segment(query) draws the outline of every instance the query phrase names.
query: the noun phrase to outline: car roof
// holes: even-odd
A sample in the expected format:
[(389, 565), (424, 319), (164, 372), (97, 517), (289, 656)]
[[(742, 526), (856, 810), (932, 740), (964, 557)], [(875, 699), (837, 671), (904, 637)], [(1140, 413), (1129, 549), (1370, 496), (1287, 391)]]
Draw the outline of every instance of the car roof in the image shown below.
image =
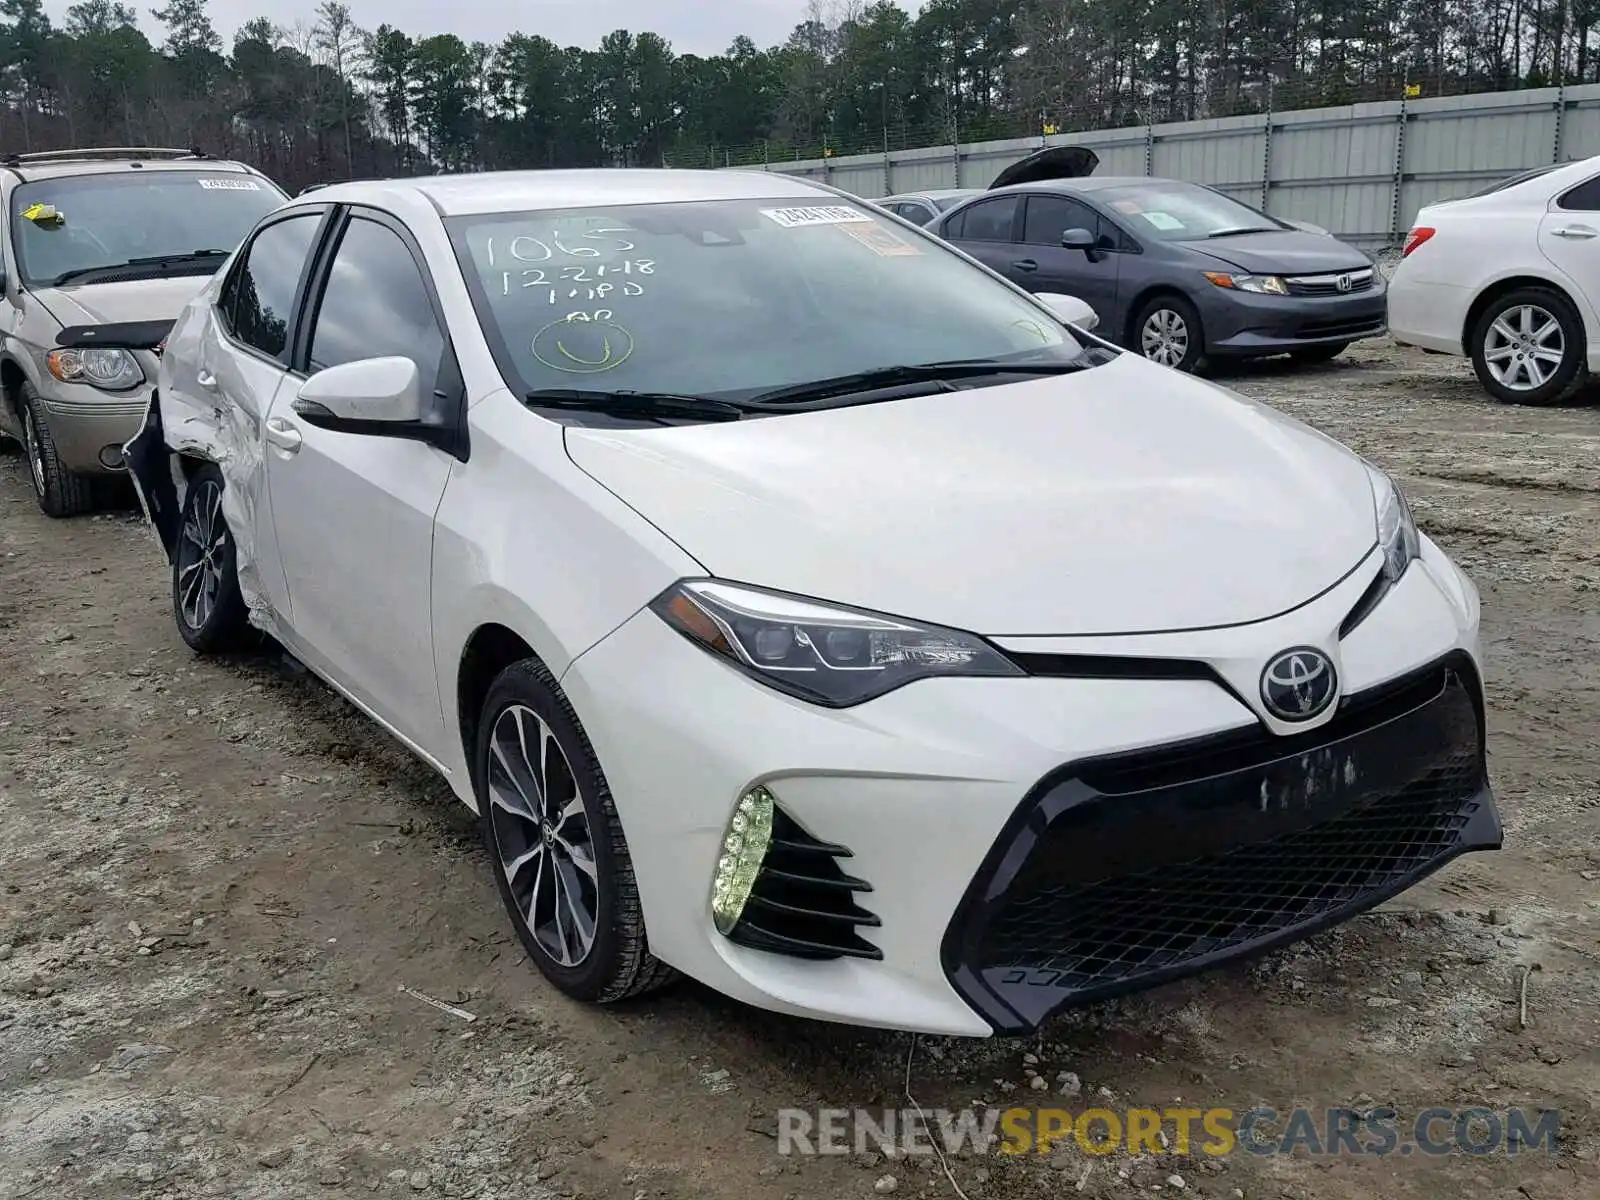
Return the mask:
[(145, 151), (134, 149), (100, 151), (100, 149), (51, 151), (0, 157), (0, 165), (23, 181), (126, 172), (136, 170), (229, 173), (255, 175), (260, 174), (241, 162), (197, 156), (192, 151)]
[(1200, 187), (1204, 186), (1183, 181), (1151, 176), (1086, 176), (1056, 180), (1042, 180), (1017, 184), (993, 190), (998, 193), (1026, 189), (1071, 192), (1093, 192), (1119, 187), (1171, 184)]
[(311, 193), (317, 203), (377, 203), (400, 194), (422, 195), (443, 216), (479, 215), (542, 209), (570, 209), (619, 205), (752, 199), (790, 202), (797, 200), (838, 203), (851, 198), (796, 176), (776, 172), (727, 170), (599, 168), (595, 169), (509, 171), (330, 184)]
[(932, 200), (955, 198), (976, 194), (982, 189), (958, 188), (960, 189), (933, 189), (895, 194), (884, 197), (878, 202), (927, 199)]

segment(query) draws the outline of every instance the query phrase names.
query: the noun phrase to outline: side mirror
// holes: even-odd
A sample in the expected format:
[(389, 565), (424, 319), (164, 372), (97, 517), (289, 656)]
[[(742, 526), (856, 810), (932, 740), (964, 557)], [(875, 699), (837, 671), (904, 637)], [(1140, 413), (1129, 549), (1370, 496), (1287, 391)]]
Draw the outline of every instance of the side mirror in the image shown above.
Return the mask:
[(1077, 297), (1059, 293), (1036, 293), (1034, 298), (1046, 306), (1058, 320), (1086, 331), (1092, 330), (1099, 325), (1098, 315), (1088, 303)]
[(407, 357), (391, 356), (356, 361), (331, 367), (310, 376), (300, 388), (293, 410), (310, 424), (355, 432), (349, 426), (390, 425), (417, 425), (423, 417), (420, 375), (414, 362)]
[(1096, 238), (1089, 230), (1082, 228), (1070, 228), (1063, 233), (1061, 243), (1064, 248), (1082, 250), (1087, 253), (1093, 251), (1096, 246)]

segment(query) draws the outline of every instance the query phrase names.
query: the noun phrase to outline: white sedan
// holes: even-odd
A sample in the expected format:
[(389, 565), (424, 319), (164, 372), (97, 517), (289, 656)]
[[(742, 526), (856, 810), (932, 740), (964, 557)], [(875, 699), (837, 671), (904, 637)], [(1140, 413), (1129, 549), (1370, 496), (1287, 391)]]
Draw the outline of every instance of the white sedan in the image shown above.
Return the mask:
[(528, 953), (555, 988), (582, 1000), (618, 1001), (683, 973), (761, 1007), (839, 1021), (967, 1036), (1028, 1031), (1059, 1009), (1157, 983), (1300, 937), (1396, 894), (1464, 852), (1499, 846), (1501, 831), (1485, 768), (1476, 590), (1414, 523), (1394, 480), (1344, 447), (1271, 409), (1121, 352), (1060, 318), (1084, 307), (1030, 296), (917, 228), (825, 187), (775, 173), (619, 171), (498, 174), (331, 185), (269, 216), (171, 329), (152, 410), (128, 457), (170, 557), (177, 629), (196, 650), (219, 650), (264, 630), (445, 777), (480, 818), (502, 899)]
[(1468, 197), (1424, 207), (1416, 217), (1388, 292), (1389, 331), (1397, 342), (1470, 359), (1481, 385), (1498, 401), (1532, 405), (1556, 404), (1579, 390), (1591, 371), (1600, 371), (1600, 156), (1583, 161), (1535, 168), (1501, 181)]

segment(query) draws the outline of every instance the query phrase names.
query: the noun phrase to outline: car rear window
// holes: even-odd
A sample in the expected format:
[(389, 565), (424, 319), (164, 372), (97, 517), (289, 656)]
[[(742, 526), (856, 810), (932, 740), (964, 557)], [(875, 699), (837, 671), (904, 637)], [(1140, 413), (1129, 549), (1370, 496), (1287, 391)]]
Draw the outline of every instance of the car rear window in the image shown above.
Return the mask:
[[(28, 181), (15, 188), (11, 208), (14, 244), (22, 279), (35, 286), (49, 286), (63, 275), (125, 265), (159, 274), (162, 269), (133, 261), (191, 255), (200, 250), (233, 251), (261, 218), (288, 198), (266, 179), (240, 173), (144, 168)], [(222, 259), (191, 264), (196, 273), (216, 269)]]

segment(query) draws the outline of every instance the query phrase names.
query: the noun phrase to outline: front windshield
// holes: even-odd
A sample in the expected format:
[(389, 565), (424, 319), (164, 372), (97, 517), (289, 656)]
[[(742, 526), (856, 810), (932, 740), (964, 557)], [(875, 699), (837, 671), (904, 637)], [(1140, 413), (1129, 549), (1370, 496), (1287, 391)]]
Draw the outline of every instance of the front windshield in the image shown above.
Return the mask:
[(509, 381), (527, 391), (556, 388), (744, 398), (770, 389), (888, 367), (972, 359), (1061, 363), (1080, 359), (1083, 346), (1034, 302), (977, 269), (939, 242), (876, 214), (870, 205), (814, 196), (794, 199), (697, 202), (450, 218), (448, 224), (480, 318)]
[(1168, 241), (1195, 240), (1246, 231), (1283, 229), (1282, 224), (1260, 212), (1208, 188), (1175, 181), (1154, 181), (1099, 189), (1093, 195), (1123, 218), (1136, 234)]
[[(23, 281), (38, 287), (79, 278), (89, 284), (99, 269), (122, 267), (132, 260), (191, 255), (200, 250), (232, 251), (261, 217), (287, 199), (267, 181), (245, 174), (149, 168), (67, 176), (24, 183), (13, 191), (11, 218), (16, 256)], [(194, 271), (214, 271), (223, 257), (215, 255), (189, 268)], [(158, 274), (163, 267), (147, 264), (130, 269)]]

